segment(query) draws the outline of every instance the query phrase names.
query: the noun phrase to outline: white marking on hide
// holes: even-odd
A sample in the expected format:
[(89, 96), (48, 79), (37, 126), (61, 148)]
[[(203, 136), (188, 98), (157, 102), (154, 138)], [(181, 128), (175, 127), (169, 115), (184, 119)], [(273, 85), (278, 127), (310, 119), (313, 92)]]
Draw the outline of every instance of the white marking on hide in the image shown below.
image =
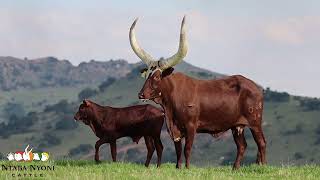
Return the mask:
[(238, 136), (243, 133), (243, 127), (239, 126), (237, 128), (236, 126), (237, 132), (237, 134)]

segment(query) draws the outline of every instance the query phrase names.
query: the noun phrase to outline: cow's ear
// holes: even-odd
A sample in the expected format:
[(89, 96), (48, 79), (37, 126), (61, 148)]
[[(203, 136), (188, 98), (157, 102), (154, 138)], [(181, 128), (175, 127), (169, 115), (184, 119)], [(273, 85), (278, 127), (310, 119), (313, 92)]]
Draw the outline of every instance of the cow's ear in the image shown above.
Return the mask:
[(141, 77), (146, 78), (146, 74), (148, 70), (149, 69), (145, 68), (140, 70)]
[(87, 107), (90, 106), (91, 103), (89, 103), (91, 102), (85, 99), (83, 100), (83, 104), (87, 106)]
[(140, 70), (140, 73), (143, 73), (147, 71), (149, 69), (146, 68), (144, 68)]
[(161, 77), (163, 78), (171, 74), (174, 70), (174, 68), (170, 67), (166, 69), (161, 73)]

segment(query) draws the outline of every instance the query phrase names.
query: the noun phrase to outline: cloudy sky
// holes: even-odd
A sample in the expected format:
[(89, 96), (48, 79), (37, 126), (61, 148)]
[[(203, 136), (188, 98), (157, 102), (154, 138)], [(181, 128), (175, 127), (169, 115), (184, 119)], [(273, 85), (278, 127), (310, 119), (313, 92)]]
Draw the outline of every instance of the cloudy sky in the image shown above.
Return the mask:
[(128, 30), (135, 18), (139, 16), (139, 21), (136, 27), (137, 37), (140, 43), (148, 53), (157, 58), (170, 56), (177, 51), (179, 32), (179, 28), (183, 15), (187, 15), (187, 23), (189, 47), (189, 51), (185, 60), (189, 63), (221, 73), (232, 74), (242, 74), (267, 87), (281, 91), (287, 91), (293, 94), (320, 97), (320, 0), (270, 0), (266, 1), (246, 0), (170, 0), (155, 1), (145, 0), (140, 1), (124, 0), (105, 1), (92, 0), (88, 1), (80, 0), (15, 0), (0, 0), (0, 56), (9, 56), (35, 58), (47, 56), (54, 56), (60, 59), (69, 59), (74, 65), (93, 59), (102, 61), (113, 59), (123, 58), (131, 62), (138, 62), (139, 60), (130, 48), (128, 37)]

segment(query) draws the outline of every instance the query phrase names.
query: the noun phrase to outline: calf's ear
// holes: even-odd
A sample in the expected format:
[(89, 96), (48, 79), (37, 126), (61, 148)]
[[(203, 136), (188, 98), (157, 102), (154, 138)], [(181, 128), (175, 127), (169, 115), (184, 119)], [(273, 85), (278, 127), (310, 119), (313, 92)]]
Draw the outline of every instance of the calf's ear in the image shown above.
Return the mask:
[(83, 104), (87, 105), (85, 106), (90, 106), (91, 103), (89, 103), (91, 102), (85, 99), (83, 100)]
[(171, 74), (174, 70), (174, 68), (170, 67), (166, 69), (161, 73), (161, 77), (163, 78)]

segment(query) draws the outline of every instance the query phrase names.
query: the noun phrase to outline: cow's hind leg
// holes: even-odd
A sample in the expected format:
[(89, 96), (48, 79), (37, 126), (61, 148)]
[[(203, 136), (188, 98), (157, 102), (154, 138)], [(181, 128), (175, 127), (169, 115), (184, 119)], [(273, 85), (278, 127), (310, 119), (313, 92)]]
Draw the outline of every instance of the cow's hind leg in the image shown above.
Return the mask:
[(181, 139), (180, 141), (174, 142), (176, 153), (177, 159), (176, 168), (179, 169), (181, 168), (182, 158), (181, 159), (182, 149), (182, 144)]
[(160, 167), (161, 163), (162, 154), (163, 150), (163, 146), (161, 141), (160, 136), (157, 136), (153, 138), (156, 149), (157, 155), (157, 167)]
[(145, 164), (146, 167), (148, 167), (150, 162), (155, 149), (154, 144), (152, 138), (148, 136), (144, 136), (145, 142), (147, 149), (147, 158)]
[(250, 129), (254, 138), (255, 141), (258, 147), (257, 160), (256, 159), (257, 164), (261, 165), (266, 164), (266, 143), (263, 132), (261, 127), (257, 127), (259, 128), (252, 128)]
[(247, 145), (244, 135), (244, 129), (242, 127), (238, 127), (236, 128), (232, 128), (232, 131), (233, 137), (237, 147), (237, 156), (233, 166), (233, 169), (238, 169), (243, 158)]

